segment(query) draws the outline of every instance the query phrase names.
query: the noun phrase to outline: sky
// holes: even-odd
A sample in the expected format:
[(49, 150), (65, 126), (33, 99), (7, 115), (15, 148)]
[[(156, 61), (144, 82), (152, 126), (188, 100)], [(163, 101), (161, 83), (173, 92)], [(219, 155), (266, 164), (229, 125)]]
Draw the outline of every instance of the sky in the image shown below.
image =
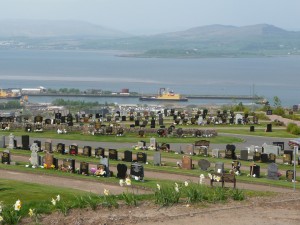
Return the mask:
[(84, 21), (110, 28), (127, 32), (134, 34), (151, 34), (163, 32), (177, 31), (199, 26), (216, 24), (242, 26), (265, 23), (274, 25), (287, 30), (300, 30), (300, 0), (0, 0), (0, 20), (22, 19), (55, 20), (69, 20)]

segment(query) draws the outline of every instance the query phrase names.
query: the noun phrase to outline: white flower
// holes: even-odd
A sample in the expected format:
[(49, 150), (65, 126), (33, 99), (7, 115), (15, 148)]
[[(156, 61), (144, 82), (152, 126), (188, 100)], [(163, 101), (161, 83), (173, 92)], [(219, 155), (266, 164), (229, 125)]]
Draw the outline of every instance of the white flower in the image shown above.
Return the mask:
[(0, 222), (3, 221), (3, 217), (1, 215), (0, 218)]
[(14, 205), (14, 207), (15, 211), (19, 211), (21, 208), (21, 201), (19, 200), (18, 199)]
[(178, 192), (179, 192), (179, 190), (178, 186), (175, 186), (175, 191)]
[(217, 176), (216, 175), (214, 179), (218, 182), (220, 181), (221, 177)]
[(186, 186), (186, 188), (189, 184), (186, 180), (184, 184)]
[(55, 207), (56, 203), (56, 200), (52, 198), (51, 202)]
[(175, 181), (175, 185), (178, 189), (179, 186)]
[(60, 195), (57, 195), (56, 197), (56, 201), (60, 201)]
[(120, 186), (124, 186), (124, 180), (122, 179), (121, 178), (119, 182)]
[(26, 168), (30, 167), (28, 166), (30, 165), (25, 165)]
[(204, 179), (205, 177), (203, 173), (202, 175), (201, 173), (200, 178)]
[(239, 175), (239, 171), (236, 171), (235, 174), (238, 175)]
[(253, 174), (253, 177), (256, 177), (256, 174)]
[(109, 190), (105, 189), (104, 190), (104, 195), (108, 196), (109, 194)]
[(212, 175), (213, 174), (208, 173), (208, 176), (211, 180), (213, 178)]
[(34, 210), (30, 208), (28, 214), (31, 218), (34, 214)]
[(126, 177), (125, 182), (127, 186), (131, 186), (131, 181), (128, 177), (127, 179)]
[(160, 190), (161, 188), (161, 187), (158, 183), (157, 185), (157, 189)]
[(36, 168), (37, 167), (33, 165), (32, 168)]

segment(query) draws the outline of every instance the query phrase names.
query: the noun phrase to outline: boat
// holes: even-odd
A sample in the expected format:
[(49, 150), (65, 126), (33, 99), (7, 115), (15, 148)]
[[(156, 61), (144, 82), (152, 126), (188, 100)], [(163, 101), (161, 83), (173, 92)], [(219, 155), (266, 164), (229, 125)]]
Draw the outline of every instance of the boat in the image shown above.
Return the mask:
[(143, 96), (139, 98), (139, 100), (144, 101), (188, 101), (188, 98), (184, 97), (183, 97), (179, 94), (169, 90), (169, 89), (164, 88), (160, 88), (159, 93), (158, 95), (154, 96)]
[(0, 99), (8, 99), (6, 100), (13, 99), (20, 99), (22, 96), (20, 92), (15, 92), (11, 90), (6, 90), (0, 89)]

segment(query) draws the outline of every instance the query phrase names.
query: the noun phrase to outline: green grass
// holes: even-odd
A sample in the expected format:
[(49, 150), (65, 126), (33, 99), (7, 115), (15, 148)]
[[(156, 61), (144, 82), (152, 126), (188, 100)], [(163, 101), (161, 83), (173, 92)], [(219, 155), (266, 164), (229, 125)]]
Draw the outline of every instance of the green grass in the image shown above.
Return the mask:
[(286, 128), (279, 128), (281, 129), (274, 128), (273, 127), (272, 132), (265, 132), (265, 128), (255, 128), (255, 132), (250, 132), (249, 129), (223, 129), (217, 130), (220, 134), (221, 136), (223, 132), (224, 133), (233, 134), (247, 135), (258, 136), (269, 137), (288, 138), (295, 138), (299, 137), (298, 135), (294, 135), (289, 133), (284, 129)]

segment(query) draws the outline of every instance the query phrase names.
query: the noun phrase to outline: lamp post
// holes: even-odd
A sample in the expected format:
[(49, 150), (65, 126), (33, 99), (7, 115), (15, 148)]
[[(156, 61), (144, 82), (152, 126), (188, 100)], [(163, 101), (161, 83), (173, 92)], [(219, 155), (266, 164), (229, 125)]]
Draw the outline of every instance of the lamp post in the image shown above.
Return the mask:
[(298, 156), (298, 150), (299, 148), (296, 144), (294, 147), (294, 179), (293, 177), (294, 182), (293, 186), (294, 192), (296, 189), (296, 152)]

